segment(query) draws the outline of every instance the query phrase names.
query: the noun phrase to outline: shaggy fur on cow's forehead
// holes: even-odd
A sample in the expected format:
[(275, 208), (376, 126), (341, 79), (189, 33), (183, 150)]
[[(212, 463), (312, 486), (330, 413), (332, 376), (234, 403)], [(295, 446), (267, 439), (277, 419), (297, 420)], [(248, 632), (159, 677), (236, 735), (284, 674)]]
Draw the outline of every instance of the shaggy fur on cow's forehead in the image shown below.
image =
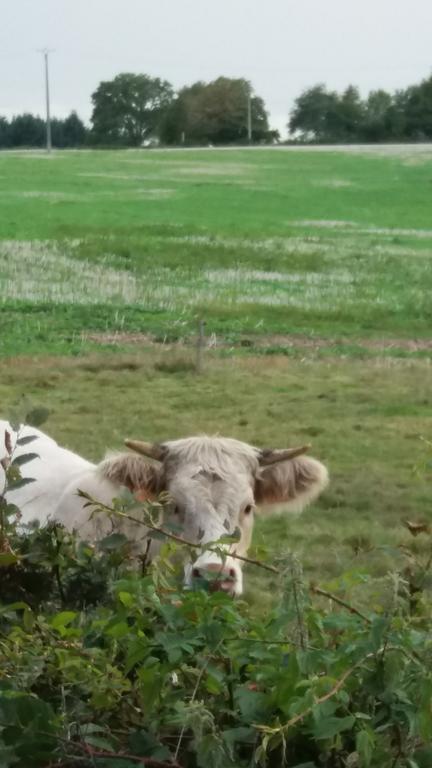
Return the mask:
[(260, 450), (236, 439), (213, 436), (198, 436), (166, 442), (161, 446), (167, 450), (167, 456), (166, 460), (173, 467), (183, 464), (192, 465), (199, 465), (202, 470), (216, 473), (223, 476), (231, 474), (234, 467), (237, 471), (241, 465), (252, 473), (258, 471)]

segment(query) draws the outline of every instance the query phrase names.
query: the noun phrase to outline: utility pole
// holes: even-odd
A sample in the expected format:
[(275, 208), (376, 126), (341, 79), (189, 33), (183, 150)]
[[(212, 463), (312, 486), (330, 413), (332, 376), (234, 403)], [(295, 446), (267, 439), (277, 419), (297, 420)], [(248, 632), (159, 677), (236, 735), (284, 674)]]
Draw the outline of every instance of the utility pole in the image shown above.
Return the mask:
[(252, 116), (251, 93), (251, 89), (248, 85), (247, 98), (247, 133), (248, 141), (249, 145), (252, 144)]
[(49, 80), (49, 67), (48, 56), (51, 50), (46, 48), (39, 51), (44, 54), (45, 82), (46, 108), (46, 144), (47, 152), (50, 153), (52, 148), (51, 130), (50, 107)]

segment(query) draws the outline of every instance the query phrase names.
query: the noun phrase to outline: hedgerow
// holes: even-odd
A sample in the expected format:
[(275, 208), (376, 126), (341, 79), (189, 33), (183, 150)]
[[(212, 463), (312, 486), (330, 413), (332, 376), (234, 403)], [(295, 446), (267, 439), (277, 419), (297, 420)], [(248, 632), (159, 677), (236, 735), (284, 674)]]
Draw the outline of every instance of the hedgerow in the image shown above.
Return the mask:
[[(428, 538), (428, 547), (395, 553), (395, 569), (379, 586), (363, 572), (344, 575), (331, 590), (306, 583), (299, 560), (291, 553), (271, 565), (277, 569), (277, 604), (258, 618), (254, 606), (212, 589), (211, 581), (190, 592), (181, 587), (183, 545), (167, 538), (152, 566), (133, 563), (126, 538), (114, 532), (95, 547), (80, 541), (57, 525), (21, 530), (18, 510), (0, 496), (0, 766), (59, 768), (133, 768), (137, 766), (203, 768), (286, 766), (294, 768), (429, 768), (432, 764), (432, 640), (430, 636), (431, 539), (427, 526), (411, 531)], [(19, 464), (11, 454), (4, 463), (9, 488), (21, 483)], [(353, 603), (363, 591), (368, 599)], [(111, 514), (122, 514), (117, 502)]]

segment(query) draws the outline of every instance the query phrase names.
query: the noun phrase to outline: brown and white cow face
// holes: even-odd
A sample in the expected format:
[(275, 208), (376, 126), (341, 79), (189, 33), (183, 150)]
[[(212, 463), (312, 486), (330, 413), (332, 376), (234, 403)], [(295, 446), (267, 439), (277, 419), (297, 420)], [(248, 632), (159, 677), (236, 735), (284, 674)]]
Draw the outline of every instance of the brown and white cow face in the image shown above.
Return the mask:
[(157, 460), (157, 464), (152, 464), (132, 455), (119, 456), (104, 462), (106, 476), (128, 485), (141, 498), (154, 498), (163, 491), (168, 493), (171, 503), (167, 506), (166, 515), (180, 525), (185, 539), (203, 545), (215, 542), (239, 529), (240, 537), (236, 543), (225, 548), (226, 557), (204, 549), (195, 561), (185, 567), (185, 585), (190, 586), (208, 572), (217, 572), (216, 587), (237, 595), (242, 593), (242, 575), (241, 562), (231, 554), (245, 556), (251, 541), (256, 505), (264, 506), (284, 503), (287, 509), (299, 511), (319, 495), (328, 482), (327, 469), (319, 462), (303, 455), (305, 448), (282, 451), (264, 451), (233, 439), (214, 437), (194, 437), (155, 445), (134, 441), (126, 441), (127, 445), (135, 451)]

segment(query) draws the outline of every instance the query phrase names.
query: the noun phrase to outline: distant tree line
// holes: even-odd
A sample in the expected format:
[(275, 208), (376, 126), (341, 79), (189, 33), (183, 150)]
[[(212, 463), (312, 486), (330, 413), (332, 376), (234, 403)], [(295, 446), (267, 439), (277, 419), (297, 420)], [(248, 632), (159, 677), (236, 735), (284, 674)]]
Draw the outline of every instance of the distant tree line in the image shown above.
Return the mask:
[[(54, 118), (51, 122), (52, 145), (59, 148), (76, 148), (84, 146), (115, 147), (139, 147), (153, 141), (168, 145), (195, 145), (244, 144), (248, 142), (248, 128), (250, 124), (253, 143), (271, 143), (279, 138), (278, 132), (270, 130), (264, 100), (256, 94), (247, 80), (222, 77), (208, 83), (200, 81), (181, 89), (176, 93), (169, 82), (144, 74), (121, 73), (112, 80), (101, 82), (91, 96), (93, 107), (90, 127), (86, 126), (74, 111), (65, 119)], [(356, 86), (349, 85), (342, 93), (328, 90), (322, 83), (306, 90), (296, 99), (288, 124), (291, 140), (320, 143), (341, 143), (432, 140), (432, 76), (417, 85), (392, 93), (381, 90), (371, 91), (363, 101)], [(0, 148), (27, 147), (44, 147), (46, 140), (46, 124), (43, 118), (25, 113), (8, 120), (0, 115)]]
[[(170, 145), (242, 144), (248, 141), (249, 110), (253, 142), (271, 142), (278, 138), (278, 132), (269, 130), (268, 118), (263, 99), (256, 95), (247, 80), (221, 77), (212, 82), (198, 82), (175, 93), (169, 82), (143, 74), (122, 73), (112, 80), (101, 82), (91, 96), (93, 107), (90, 127), (86, 127), (74, 111), (65, 120), (55, 119), (51, 121), (52, 145), (58, 148), (88, 146), (111, 147), (138, 147), (148, 142), (155, 141)], [(46, 122), (40, 117), (24, 113), (9, 120), (0, 116), (0, 148), (25, 147), (44, 147), (46, 142)]]
[(351, 84), (341, 93), (328, 90), (324, 85), (320, 84), (304, 91), (296, 100), (288, 125), (291, 136), (306, 142), (331, 143), (339, 143), (410, 141), (427, 141), (432, 139), (432, 76), (420, 83), (392, 93), (381, 90), (371, 91), (365, 100), (361, 99), (358, 89)]
[[(25, 113), (14, 117), (9, 121), (4, 117), (0, 117), (0, 148), (27, 147), (44, 147), (46, 142), (46, 122), (41, 117)], [(71, 113), (66, 119), (53, 118), (51, 122), (52, 142), (54, 147), (65, 148), (75, 148), (83, 146), (87, 140), (89, 131), (75, 112)]]

